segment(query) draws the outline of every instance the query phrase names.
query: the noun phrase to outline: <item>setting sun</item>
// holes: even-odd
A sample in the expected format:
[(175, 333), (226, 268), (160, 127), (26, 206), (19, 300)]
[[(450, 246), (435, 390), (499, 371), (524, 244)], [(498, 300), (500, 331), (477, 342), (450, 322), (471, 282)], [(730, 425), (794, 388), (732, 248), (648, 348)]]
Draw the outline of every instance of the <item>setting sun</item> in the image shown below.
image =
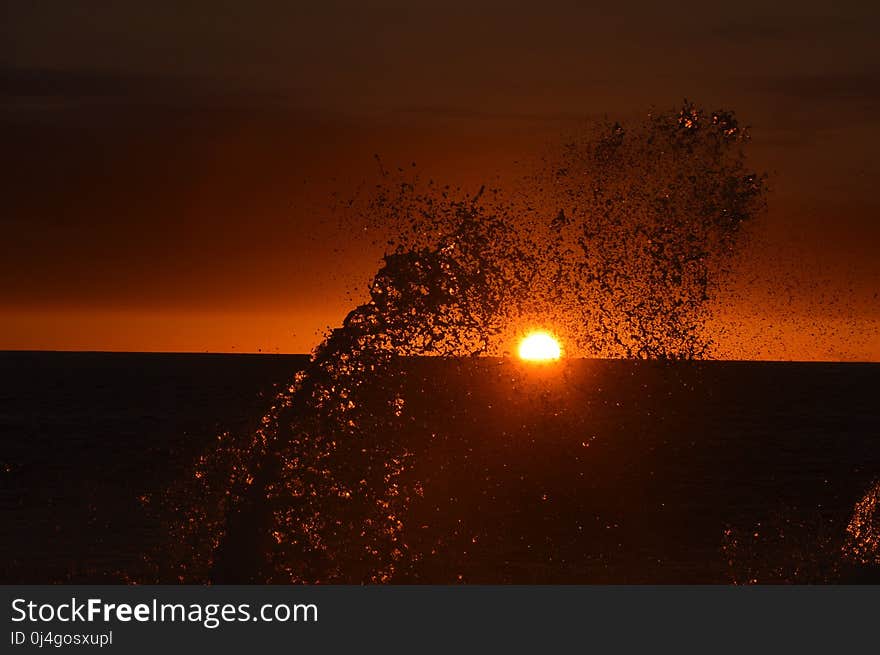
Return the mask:
[(520, 343), (518, 351), (519, 357), (524, 360), (535, 361), (547, 361), (558, 360), (561, 356), (561, 348), (557, 339), (547, 332), (539, 331), (541, 332), (533, 332), (526, 336)]

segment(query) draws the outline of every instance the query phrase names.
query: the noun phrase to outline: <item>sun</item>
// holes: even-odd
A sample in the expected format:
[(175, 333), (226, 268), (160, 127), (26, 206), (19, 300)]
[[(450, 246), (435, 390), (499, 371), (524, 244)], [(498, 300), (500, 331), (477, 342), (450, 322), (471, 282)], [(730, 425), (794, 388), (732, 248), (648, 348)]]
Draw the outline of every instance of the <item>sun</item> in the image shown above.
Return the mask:
[(559, 341), (549, 333), (544, 331), (530, 332), (520, 343), (518, 350), (518, 354), (521, 359), (531, 361), (554, 361), (560, 359), (561, 355), (561, 347)]

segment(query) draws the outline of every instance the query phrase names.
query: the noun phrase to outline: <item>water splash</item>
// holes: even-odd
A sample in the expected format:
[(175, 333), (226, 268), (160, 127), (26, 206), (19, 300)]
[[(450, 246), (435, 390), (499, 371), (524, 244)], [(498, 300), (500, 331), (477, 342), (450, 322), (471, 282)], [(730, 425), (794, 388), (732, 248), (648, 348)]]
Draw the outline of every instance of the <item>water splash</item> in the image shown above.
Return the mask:
[(765, 177), (747, 169), (744, 150), (750, 136), (730, 111), (706, 112), (687, 102), (679, 111), (653, 115), (637, 125), (607, 124), (582, 140), (568, 144), (553, 176), (543, 179), (558, 213), (551, 223), (558, 265), (553, 281), (559, 289), (572, 292), (570, 298), (560, 298), (573, 315), (583, 354), (605, 357), (691, 359), (707, 357), (711, 352), (712, 341), (704, 326), (714, 294), (726, 283), (725, 272), (747, 223), (762, 212), (765, 202)]
[(855, 505), (844, 531), (838, 520), (818, 512), (807, 515), (795, 508), (787, 507), (747, 529), (728, 527), (724, 532), (721, 551), (727, 561), (729, 580), (734, 584), (813, 584), (876, 583), (880, 574), (880, 483), (874, 483)]
[(693, 359), (709, 355), (712, 342), (702, 330), (709, 302), (745, 224), (763, 208), (764, 178), (746, 169), (742, 148), (749, 139), (730, 112), (705, 112), (688, 103), (680, 110), (654, 115), (634, 126), (606, 125), (567, 145), (560, 156), (506, 191), (482, 188), (475, 193), (419, 180), (417, 174), (384, 175), (356, 219), (387, 234), (387, 254), (369, 289), (370, 297), (330, 333), (289, 388), (279, 393), (257, 429), (241, 437), (225, 435), (201, 458), (190, 479), (158, 501), (181, 515), (171, 530), (176, 550), (153, 559), (153, 578), (195, 582), (379, 582), (404, 580), (425, 551), (406, 544), (404, 526), (410, 501), (420, 494), (420, 482), (409, 475), (413, 453), (404, 386), (407, 356), (465, 357), (506, 353), (512, 335), (538, 320), (562, 336), (570, 353), (605, 357)]
[(844, 556), (849, 560), (858, 564), (866, 566), (880, 567), (880, 481), (871, 487), (860, 501), (855, 505), (852, 517), (846, 529), (847, 537), (846, 542), (843, 548)]

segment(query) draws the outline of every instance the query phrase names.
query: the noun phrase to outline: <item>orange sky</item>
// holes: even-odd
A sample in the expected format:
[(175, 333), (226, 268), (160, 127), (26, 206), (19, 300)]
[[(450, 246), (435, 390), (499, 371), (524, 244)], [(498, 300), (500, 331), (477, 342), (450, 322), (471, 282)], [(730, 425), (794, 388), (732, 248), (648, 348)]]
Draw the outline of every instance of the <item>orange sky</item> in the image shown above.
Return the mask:
[(240, 5), (212, 3), (212, 21), (188, 6), (171, 13), (125, 2), (92, 14), (71, 5), (48, 11), (28, 2), (12, 10), (0, 33), (3, 148), (0, 157), (3, 256), (0, 262), (0, 349), (274, 352), (307, 352), (364, 294), (381, 252), (340, 227), (330, 211), (334, 191), (345, 198), (375, 173), (374, 152), (390, 166), (416, 161), (427, 176), (476, 187), (495, 175), (520, 170), (522, 161), (555, 144), (584, 118), (627, 117), (677, 105), (685, 96), (709, 107), (731, 107), (754, 129), (753, 166), (770, 171), (770, 211), (755, 231), (759, 247), (741, 277), (749, 299), (725, 306), (719, 353), (734, 358), (880, 360), (878, 281), (880, 273), (876, 154), (880, 148), (880, 67), (873, 53), (876, 6), (832, 8), (816, 3), (744, 7), (733, 17), (714, 7), (692, 16), (670, 15), (645, 2), (599, 12), (564, 2), (541, 9), (513, 3), (452, 7), (388, 3), (371, 10), (335, 3), (307, 10), (269, 2)]

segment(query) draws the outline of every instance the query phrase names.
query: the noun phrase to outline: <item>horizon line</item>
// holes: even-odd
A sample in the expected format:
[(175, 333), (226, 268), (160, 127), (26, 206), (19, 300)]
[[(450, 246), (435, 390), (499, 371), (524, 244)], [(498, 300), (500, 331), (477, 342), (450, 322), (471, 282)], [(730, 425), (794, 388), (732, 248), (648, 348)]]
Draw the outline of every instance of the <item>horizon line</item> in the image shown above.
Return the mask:
[[(0, 355), (15, 353), (28, 354), (40, 353), (53, 354), (81, 354), (134, 355), (198, 355), (265, 356), (311, 357), (313, 353), (301, 353), (273, 351), (144, 351), (122, 350), (87, 350), (65, 349), (0, 349)], [(682, 359), (669, 359), (653, 358), (647, 359), (631, 358), (585, 357), (565, 357), (561, 359), (617, 362), (638, 362), (697, 363), (714, 362), (737, 363), (844, 364), (880, 364), (880, 360), (786, 359), (736, 359), (732, 358)], [(402, 357), (430, 357), (452, 359), (520, 359), (512, 355), (481, 355), (472, 357), (468, 355), (457, 356), (451, 355), (402, 355)]]

